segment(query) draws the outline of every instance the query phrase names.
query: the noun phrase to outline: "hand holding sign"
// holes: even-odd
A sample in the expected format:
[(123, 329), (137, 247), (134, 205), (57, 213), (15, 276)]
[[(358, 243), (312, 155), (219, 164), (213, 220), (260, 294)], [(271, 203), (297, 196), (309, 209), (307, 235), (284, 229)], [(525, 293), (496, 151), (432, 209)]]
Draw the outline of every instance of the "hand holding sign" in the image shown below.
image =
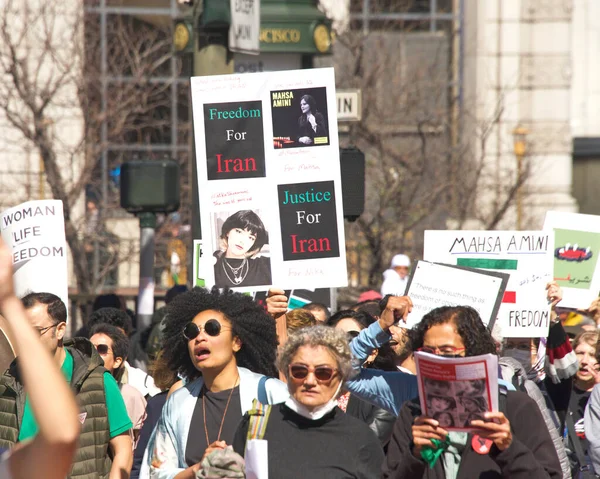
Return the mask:
[(413, 305), (411, 299), (407, 296), (403, 296), (401, 297), (388, 295), (379, 303), (382, 307), (382, 312), (379, 320), (379, 324), (383, 330), (386, 330), (401, 320), (405, 323), (409, 313), (412, 311)]
[(563, 295), (562, 289), (554, 280), (546, 285), (547, 294), (547, 298), (552, 310), (554, 310), (556, 306), (562, 299)]
[(269, 288), (268, 295), (266, 300), (267, 308), (267, 312), (274, 318), (276, 318), (283, 314), (287, 312), (288, 303), (288, 299), (285, 295), (285, 291), (277, 288)]

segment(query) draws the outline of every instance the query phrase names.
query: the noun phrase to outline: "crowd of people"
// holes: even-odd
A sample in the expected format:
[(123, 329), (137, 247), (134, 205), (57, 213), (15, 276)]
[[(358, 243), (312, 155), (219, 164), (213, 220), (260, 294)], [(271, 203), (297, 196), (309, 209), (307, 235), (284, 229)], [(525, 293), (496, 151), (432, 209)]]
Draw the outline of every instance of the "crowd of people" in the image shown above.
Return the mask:
[[(552, 322), (547, 338), (504, 339), (499, 328), (487, 329), (476, 310), (466, 306), (434, 307), (413, 330), (401, 327), (413, 306), (410, 297), (404, 295), (411, 261), (404, 255), (394, 255), (380, 293), (369, 290), (350, 308), (334, 312), (315, 302), (290, 312), (285, 291), (271, 287), (265, 305), (255, 302), (251, 296), (227, 290), (177, 287), (169, 292), (166, 306), (156, 311), (150, 329), (135, 332), (131, 316), (121, 302), (99, 297), (84, 327), (67, 339), (67, 309), (59, 297), (41, 290), (17, 299), (12, 286), (12, 264), (9, 250), (0, 243), (0, 307), (16, 358), (0, 378), (0, 478), (147, 478), (159, 479), (264, 477), (265, 466), (271, 478), (527, 478), (585, 478), (600, 473), (600, 372), (597, 352), (598, 330), (589, 328), (570, 338), (560, 316), (561, 289), (554, 282), (547, 285), (547, 297), (552, 309)], [(432, 398), (428, 416), (420, 405), (414, 354), (417, 350), (452, 358), (489, 354), (498, 356), (498, 410), (469, 416), (470, 432), (457, 432), (443, 399)], [(466, 411), (483, 409), (467, 390), (458, 400)], [(431, 381), (430, 390), (445, 386)]]

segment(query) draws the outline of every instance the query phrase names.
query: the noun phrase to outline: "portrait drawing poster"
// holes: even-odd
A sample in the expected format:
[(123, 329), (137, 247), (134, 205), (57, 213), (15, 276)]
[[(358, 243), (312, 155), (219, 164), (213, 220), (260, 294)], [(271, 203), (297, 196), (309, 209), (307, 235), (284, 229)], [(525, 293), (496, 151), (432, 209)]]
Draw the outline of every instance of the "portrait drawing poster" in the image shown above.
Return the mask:
[(288, 289), (343, 287), (347, 282), (334, 71), (330, 68), (191, 78), (191, 82), (196, 148), (196, 160), (202, 237), (202, 253), (198, 260), (198, 275), (207, 286), (227, 287), (240, 291), (263, 291), (272, 285)]

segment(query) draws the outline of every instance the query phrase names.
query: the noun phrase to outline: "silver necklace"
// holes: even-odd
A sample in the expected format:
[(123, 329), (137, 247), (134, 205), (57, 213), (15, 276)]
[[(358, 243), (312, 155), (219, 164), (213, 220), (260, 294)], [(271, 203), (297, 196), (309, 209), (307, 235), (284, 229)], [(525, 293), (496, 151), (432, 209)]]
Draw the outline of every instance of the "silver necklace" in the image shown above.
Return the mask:
[[(230, 282), (237, 285), (243, 282), (247, 275), (249, 270), (249, 266), (247, 258), (244, 258), (241, 265), (236, 268), (232, 267), (228, 262), (226, 258), (223, 258), (223, 269), (226, 275)], [(233, 276), (233, 280), (228, 272), (227, 267)]]

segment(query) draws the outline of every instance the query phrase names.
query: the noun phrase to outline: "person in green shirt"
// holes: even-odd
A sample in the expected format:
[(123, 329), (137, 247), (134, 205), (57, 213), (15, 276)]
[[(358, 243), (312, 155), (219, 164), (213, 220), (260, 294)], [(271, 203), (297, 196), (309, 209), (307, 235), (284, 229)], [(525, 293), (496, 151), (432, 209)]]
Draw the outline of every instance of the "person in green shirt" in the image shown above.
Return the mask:
[[(66, 330), (66, 307), (58, 297), (50, 293), (31, 293), (21, 299), (29, 321), (39, 334), (41, 341), (53, 357), (77, 397), (80, 408), (79, 421), (82, 425), (79, 444), (69, 476), (80, 476), (92, 479), (107, 477), (111, 479), (128, 479), (132, 463), (132, 444), (129, 432), (132, 426), (122, 397), (115, 379), (103, 366), (103, 361), (90, 341), (83, 338), (77, 338), (67, 341), (63, 340)], [(22, 387), (18, 387), (19, 378), (14, 365), (0, 379), (0, 398), (11, 398), (17, 390), (16, 407), (12, 410), (16, 416), (23, 410), (20, 420), (15, 422), (18, 432), (18, 442), (35, 436), (38, 431), (38, 426)], [(0, 447), (10, 447), (14, 438), (10, 425), (2, 423), (0, 427)], [(89, 463), (96, 464), (94, 472), (89, 470)], [(52, 400), (51, 391), (48, 399)]]

